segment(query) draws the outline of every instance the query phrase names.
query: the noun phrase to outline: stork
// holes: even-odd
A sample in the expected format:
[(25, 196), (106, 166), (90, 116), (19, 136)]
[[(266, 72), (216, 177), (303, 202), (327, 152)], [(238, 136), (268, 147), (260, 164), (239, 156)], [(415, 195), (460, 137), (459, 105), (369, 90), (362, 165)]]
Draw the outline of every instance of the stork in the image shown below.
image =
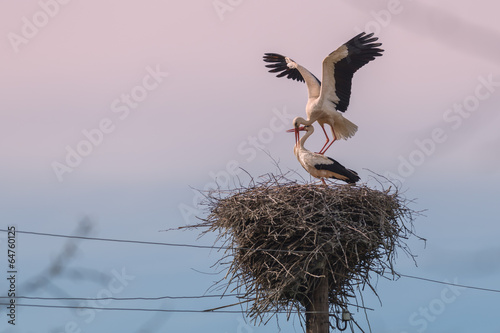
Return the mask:
[[(304, 125), (306, 126), (295, 127), (286, 132), (295, 132), (295, 140), (294, 153), (304, 169), (316, 178), (320, 178), (324, 185), (326, 185), (324, 178), (334, 178), (349, 183), (355, 183), (360, 179), (358, 175), (355, 171), (346, 168), (338, 162), (331, 158), (318, 153), (314, 153), (305, 148), (304, 145), (309, 136), (313, 134), (315, 128), (311, 125)], [(303, 137), (299, 139), (299, 131), (308, 131)]]
[[(377, 48), (383, 44), (375, 43), (379, 38), (373, 37), (373, 33), (367, 34), (362, 32), (351, 39), (327, 56), (322, 63), (322, 84), (311, 72), (288, 57), (274, 53), (265, 53), (263, 61), (271, 63), (265, 66), (271, 68), (268, 72), (277, 73), (277, 77), (285, 76), (290, 79), (305, 82), (308, 90), (308, 101), (306, 105), (307, 120), (301, 117), (294, 118), (294, 128), (303, 125), (310, 125), (316, 121), (320, 124), (326, 137), (326, 142), (319, 153), (323, 155), (336, 139), (348, 139), (356, 133), (358, 127), (341, 114), (347, 110), (350, 99), (352, 79), (354, 73), (360, 68), (377, 57), (382, 55), (383, 49)], [(324, 127), (325, 123), (330, 125), (332, 131), (333, 139), (329, 145), (330, 140)]]

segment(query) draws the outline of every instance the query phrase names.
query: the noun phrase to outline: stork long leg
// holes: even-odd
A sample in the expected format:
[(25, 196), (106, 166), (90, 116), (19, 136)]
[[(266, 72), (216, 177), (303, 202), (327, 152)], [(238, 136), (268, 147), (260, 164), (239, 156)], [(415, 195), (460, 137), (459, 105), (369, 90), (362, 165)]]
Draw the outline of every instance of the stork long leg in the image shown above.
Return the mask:
[(324, 133), (326, 137), (326, 141), (324, 145), (318, 153), (320, 154), (324, 154), (323, 148), (324, 149), (326, 147), (330, 140), (326, 131), (324, 127), (324, 123), (320, 124), (321, 128), (322, 128)]
[(323, 155), (330, 147), (336, 140), (336, 137), (335, 132), (333, 127), (331, 127), (332, 129), (333, 139), (327, 147), (326, 148), (324, 147), (328, 144), (329, 140), (328, 136), (325, 129), (324, 129), (323, 125), (321, 125), (325, 134), (326, 138), (327, 136), (327, 141), (323, 147), (320, 151), (320, 152), (318, 153)]
[(325, 178), (320, 178), (322, 182), (326, 187), (327, 185), (327, 184), (324, 179)]

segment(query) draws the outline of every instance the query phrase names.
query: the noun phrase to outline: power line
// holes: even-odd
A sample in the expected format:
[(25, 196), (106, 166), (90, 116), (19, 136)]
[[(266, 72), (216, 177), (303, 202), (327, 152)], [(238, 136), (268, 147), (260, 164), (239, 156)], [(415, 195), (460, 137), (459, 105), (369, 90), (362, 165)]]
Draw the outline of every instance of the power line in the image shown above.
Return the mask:
[[(78, 300), (83, 301), (88, 300), (92, 301), (109, 300), (125, 301), (142, 300), (151, 300), (176, 299), (191, 299), (214, 298), (232, 297), (245, 296), (242, 294), (219, 294), (217, 295), (204, 295), (182, 296), (169, 296), (147, 297), (104, 297), (98, 298), (76, 297), (46, 297), (24, 296), (18, 296), (12, 297), (4, 296), (0, 296), (0, 299), (12, 299), (10, 298), (19, 299), (42, 300)], [(500, 293), (500, 290), (496, 289), (486, 288), (460, 284), (449, 282), (414, 276), (398, 273), (398, 275), (402, 277), (426, 281), (429, 282), (466, 288), (476, 290), (491, 292)]]
[[(22, 299), (37, 300), (60, 301), (101, 301), (106, 300), (127, 301), (144, 300), (148, 301), (151, 300), (174, 299), (193, 299), (212, 298), (235, 297), (245, 297), (244, 294), (222, 294), (218, 295), (211, 295), (189, 296), (170, 296), (148, 297), (105, 297), (97, 298), (75, 297), (46, 297), (24, 296), (16, 296), (12, 297), (4, 296), (0, 296), (0, 299)], [(347, 303), (347, 304), (355, 307), (373, 311), (375, 310), (372, 308), (366, 307), (355, 304)], [(247, 299), (244, 301), (250, 301), (254, 299)]]
[(0, 296), (0, 299), (19, 299), (42, 300), (47, 300), (84, 301), (88, 300), (90, 301), (113, 300), (121, 301), (144, 300), (151, 300), (176, 299), (191, 299), (214, 298), (218, 298), (234, 296), (243, 296), (240, 294), (228, 294), (222, 295), (210, 295), (188, 296), (170, 296), (148, 297), (104, 297), (98, 298), (76, 297), (46, 297), (24, 296), (18, 296), (12, 297), (4, 296)]
[[(148, 241), (128, 240), (122, 239), (102, 238), (82, 236), (57, 234), (27, 231), (16, 230), (16, 233), (37, 235), (40, 236), (44, 236), (64, 238), (78, 239), (99, 241), (116, 242), (126, 243), (143, 244), (151, 245), (168, 246), (187, 247), (209, 249), (220, 249), (213, 246), (203, 245), (186, 244), (174, 243), (154, 242)], [(1, 232), (8, 232), (4, 229), (0, 229)]]
[(466, 285), (458, 284), (450, 282), (442, 281), (426, 278), (408, 275), (402, 274), (397, 274), (403, 277), (414, 279), (416, 279), (430, 282), (442, 284), (454, 286), (471, 289), (491, 292), (500, 293), (500, 290), (487, 288), (478, 287)]
[[(160, 312), (183, 313), (245, 313), (241, 310), (224, 310), (212, 311), (202, 310), (180, 309), (163, 309), (141, 308), (127, 308), (105, 307), (81, 306), (59, 305), (33, 304), (28, 304), (16, 303), (15, 306), (33, 307), (42, 308), (52, 308), (75, 309), (90, 309), (97, 310), (120, 311), (131, 311), (154, 312)], [(0, 305), (4, 305), (8, 306), (11, 303), (0, 303)]]
[[(37, 304), (28, 304), (16, 303), (15, 306), (33, 307), (40, 308), (51, 308), (74, 309), (91, 309), (96, 310), (119, 311), (130, 311), (153, 312), (158, 312), (181, 313), (210, 313), (233, 314), (242, 314), (247, 312), (243, 310), (205, 310), (183, 309), (163, 309), (141, 308), (128, 308), (104, 307), (82, 306), (55, 305)], [(289, 313), (289, 311), (268, 311), (274, 313)], [(1, 306), (9, 306), (11, 303), (0, 303)], [(313, 311), (308, 311), (308, 313), (320, 313)]]
[[(124, 243), (128, 243), (148, 245), (168, 246), (179, 247), (184, 247), (205, 249), (228, 250), (247, 250), (252, 251), (273, 252), (296, 253), (304, 253), (306, 254), (314, 252), (312, 251), (300, 251), (296, 250), (276, 249), (260, 249), (240, 247), (226, 247), (224, 246), (218, 247), (206, 245), (184, 244), (180, 243), (175, 243), (155, 242), (147, 241), (129, 240), (123, 239), (103, 238), (83, 236), (69, 235), (58, 234), (16, 230), (16, 233), (37, 235), (40, 236), (57, 237), (62, 238), (79, 239), (97, 241), (115, 242)], [(8, 230), (0, 229), (0, 232), (8, 232)]]

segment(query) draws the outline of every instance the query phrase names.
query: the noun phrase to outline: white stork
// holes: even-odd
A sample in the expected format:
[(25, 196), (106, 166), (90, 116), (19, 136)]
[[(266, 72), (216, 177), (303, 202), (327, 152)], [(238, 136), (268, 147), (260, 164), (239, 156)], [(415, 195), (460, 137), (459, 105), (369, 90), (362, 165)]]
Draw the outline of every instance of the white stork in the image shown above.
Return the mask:
[[(334, 178), (349, 183), (355, 183), (360, 179), (358, 175), (355, 171), (346, 168), (338, 162), (331, 158), (318, 153), (314, 153), (305, 148), (304, 145), (309, 136), (313, 134), (315, 128), (311, 125), (305, 125), (288, 130), (288, 132), (295, 132), (295, 138), (296, 142), (294, 148), (294, 153), (302, 166), (307, 171), (315, 178), (320, 178), (324, 185), (327, 185), (323, 178)], [(299, 131), (308, 131), (303, 137), (299, 139)]]
[[(354, 73), (360, 68), (378, 56), (382, 55), (383, 49), (377, 48), (383, 44), (376, 42), (379, 38), (373, 37), (373, 33), (367, 34), (363, 32), (354, 37), (327, 56), (322, 63), (322, 83), (308, 70), (291, 59), (276, 53), (264, 53), (264, 62), (271, 62), (265, 66), (272, 69), (268, 72), (278, 73), (277, 77), (285, 76), (290, 79), (305, 82), (308, 89), (308, 101), (306, 107), (307, 120), (301, 117), (294, 118), (294, 127), (301, 125), (310, 125), (317, 120), (326, 135), (326, 142), (319, 153), (323, 155), (336, 139), (347, 139), (354, 135), (358, 127), (339, 112), (345, 112), (349, 104), (350, 99), (352, 78)], [(333, 137), (333, 141), (327, 146), (330, 140), (324, 126), (325, 122), (331, 126)]]

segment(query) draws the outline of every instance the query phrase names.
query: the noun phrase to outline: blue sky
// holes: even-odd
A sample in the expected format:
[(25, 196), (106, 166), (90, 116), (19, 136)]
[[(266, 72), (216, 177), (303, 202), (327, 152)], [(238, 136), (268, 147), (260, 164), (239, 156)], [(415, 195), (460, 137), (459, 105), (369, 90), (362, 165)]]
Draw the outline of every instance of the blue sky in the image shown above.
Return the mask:
[[(275, 160), (283, 170), (293, 170), (308, 178), (293, 154), (293, 135), (285, 133), (295, 116), (305, 116), (306, 86), (268, 74), (261, 57), (265, 51), (286, 54), (320, 77), (322, 58), (360, 31), (374, 31), (383, 44), (384, 55), (355, 73), (350, 106), (345, 115), (360, 127), (358, 133), (348, 141), (336, 142), (327, 153), (368, 180), (371, 171), (401, 180), (407, 198), (416, 198), (413, 209), (427, 211), (415, 223), (417, 233), (428, 241), (409, 240), (419, 267), (401, 252), (396, 267), (401, 273), (497, 290), (500, 273), (497, 216), (499, 169), (500, 84), (498, 2), (484, 1), (481, 6), (467, 1), (379, 1), (281, 2), (213, 0), (182, 2), (142, 1), (112, 1), (88, 2), (53, 0), (27, 1), (0, 5), (2, 97), (0, 101), (0, 149), (3, 158), (0, 167), (0, 228), (14, 225), (20, 230), (73, 235), (82, 219), (91, 221), (90, 236), (96, 237), (212, 245), (215, 234), (198, 238), (198, 230), (162, 231), (197, 222), (195, 215), (202, 215), (197, 189), (210, 189), (215, 181), (231, 185), (236, 176), (245, 177), (240, 167), (255, 177), (276, 170)], [(142, 297), (202, 295), (225, 274), (212, 265), (222, 256), (217, 251), (80, 240), (60, 276), (46, 269), (68, 245), (67, 239), (21, 234), (17, 235), (18, 293), (27, 296), (54, 297), (97, 297), (111, 293), (115, 297)], [(382, 305), (370, 291), (364, 293), (373, 331), (401, 332), (500, 332), (495, 313), (498, 294), (403, 278), (396, 281), (379, 279), (377, 289)], [(111, 329), (132, 332), (276, 332), (278, 325), (274, 319), (263, 327), (245, 323), (241, 314), (219, 314), (131, 312), (28, 308), (18, 307), (16, 327), (7, 324), (4, 307), (1, 311), (0, 327), (7, 332), (107, 332)], [(203, 309), (235, 302), (232, 298), (221, 300), (110, 301), (102, 306), (177, 309)], [(7, 272), (7, 235), (0, 232), (0, 271)], [(289, 322), (279, 316), (281, 331), (302, 331), (296, 316)], [(48, 277), (43, 289), (29, 289), (29, 283), (40, 277)], [(320, 148), (323, 138), (316, 134), (307, 144)], [(6, 279), (1, 279), (0, 294), (8, 290)], [(354, 313), (355, 318), (364, 324), (364, 313)], [(61, 307), (69, 303), (52, 301)]]

